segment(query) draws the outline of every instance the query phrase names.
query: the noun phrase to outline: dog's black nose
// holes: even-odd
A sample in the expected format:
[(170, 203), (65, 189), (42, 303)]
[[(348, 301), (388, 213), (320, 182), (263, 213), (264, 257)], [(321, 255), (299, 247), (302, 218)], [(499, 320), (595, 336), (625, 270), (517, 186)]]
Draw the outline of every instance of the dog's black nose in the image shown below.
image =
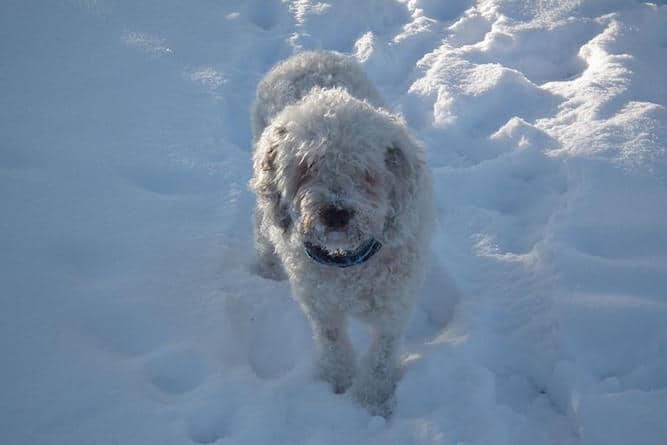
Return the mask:
[(320, 217), (323, 223), (328, 227), (334, 229), (341, 229), (347, 226), (347, 225), (354, 214), (352, 210), (341, 208), (334, 206), (328, 206), (320, 211)]

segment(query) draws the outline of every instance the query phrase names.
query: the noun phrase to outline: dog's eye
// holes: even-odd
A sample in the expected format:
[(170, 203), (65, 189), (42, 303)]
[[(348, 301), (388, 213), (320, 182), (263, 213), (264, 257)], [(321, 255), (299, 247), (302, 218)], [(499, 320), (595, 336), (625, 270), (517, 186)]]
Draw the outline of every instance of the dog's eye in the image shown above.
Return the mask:
[(385, 163), (388, 169), (396, 175), (400, 177), (408, 177), (412, 172), (412, 168), (410, 163), (401, 149), (395, 146), (389, 146), (386, 151), (385, 156)]
[(385, 160), (386, 164), (390, 169), (394, 169), (400, 166), (401, 163), (404, 162), (404, 156), (401, 150), (397, 147), (393, 146), (389, 146), (386, 151)]

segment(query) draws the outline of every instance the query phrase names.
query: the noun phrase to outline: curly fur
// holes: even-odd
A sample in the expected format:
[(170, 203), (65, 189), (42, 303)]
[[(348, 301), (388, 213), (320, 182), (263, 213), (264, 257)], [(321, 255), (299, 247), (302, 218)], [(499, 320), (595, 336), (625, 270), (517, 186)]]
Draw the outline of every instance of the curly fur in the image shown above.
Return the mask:
[[(287, 273), (294, 295), (310, 321), (319, 350), (318, 368), (321, 378), (331, 383), (336, 392), (342, 392), (351, 386), (353, 395), (374, 414), (390, 414), (398, 372), (398, 346), (411, 311), (426, 259), (433, 215), (430, 177), (421, 148), (409, 134), (402, 120), (385, 109), (381, 98), (354, 59), (332, 52), (310, 52), (297, 55), (274, 67), (260, 83), (253, 111), (254, 174), (250, 184), (257, 197), (255, 217), (258, 270), (265, 277), (280, 278)], [(366, 262), (344, 269), (319, 264), (305, 254), (304, 242), (314, 243), (333, 252), (352, 249), (373, 237), (383, 245), (382, 249)], [(347, 315), (355, 316), (370, 324), (374, 335), (370, 349), (357, 368), (345, 325)], [(322, 210), (330, 204), (352, 210), (354, 216), (345, 227), (334, 230), (322, 224)]]

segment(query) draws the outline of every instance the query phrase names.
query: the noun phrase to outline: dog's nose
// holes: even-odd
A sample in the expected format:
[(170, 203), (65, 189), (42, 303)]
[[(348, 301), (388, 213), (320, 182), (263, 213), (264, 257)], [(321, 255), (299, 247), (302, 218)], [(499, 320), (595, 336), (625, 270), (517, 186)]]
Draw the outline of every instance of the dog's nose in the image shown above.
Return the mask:
[(334, 206), (328, 206), (320, 211), (320, 217), (323, 223), (328, 227), (334, 229), (341, 229), (347, 226), (347, 225), (354, 214), (353, 210), (341, 208)]

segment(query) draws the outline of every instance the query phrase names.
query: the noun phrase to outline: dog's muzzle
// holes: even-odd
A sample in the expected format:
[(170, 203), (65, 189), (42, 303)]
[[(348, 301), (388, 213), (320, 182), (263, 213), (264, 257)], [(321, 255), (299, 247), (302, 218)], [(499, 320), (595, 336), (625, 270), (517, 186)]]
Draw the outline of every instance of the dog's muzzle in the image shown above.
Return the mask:
[(308, 242), (304, 242), (305, 251), (308, 256), (315, 261), (324, 265), (345, 268), (364, 263), (377, 253), (381, 248), (383, 244), (372, 238), (355, 250), (351, 251), (343, 251), (332, 253), (321, 247)]

